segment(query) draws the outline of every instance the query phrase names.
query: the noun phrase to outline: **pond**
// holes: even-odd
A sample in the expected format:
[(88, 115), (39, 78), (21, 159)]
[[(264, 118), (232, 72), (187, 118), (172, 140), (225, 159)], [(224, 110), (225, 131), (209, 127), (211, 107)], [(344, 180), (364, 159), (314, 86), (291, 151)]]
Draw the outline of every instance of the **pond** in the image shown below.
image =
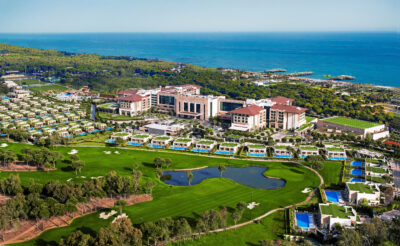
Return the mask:
[[(263, 174), (267, 168), (261, 167), (252, 166), (250, 167), (244, 167), (240, 168), (226, 167), (226, 171), (222, 172), (222, 178), (227, 178), (232, 180), (240, 184), (250, 187), (263, 189), (267, 190), (271, 190), (278, 189), (284, 186), (286, 182), (284, 180), (265, 177)], [(204, 169), (196, 170), (192, 170), (193, 177), (191, 185), (199, 184), (201, 182), (206, 179), (213, 178), (221, 178), (221, 174), (218, 167), (209, 167)], [(188, 186), (189, 183), (186, 171), (164, 171), (164, 177), (170, 176), (170, 179), (164, 181), (164, 183), (177, 186)]]

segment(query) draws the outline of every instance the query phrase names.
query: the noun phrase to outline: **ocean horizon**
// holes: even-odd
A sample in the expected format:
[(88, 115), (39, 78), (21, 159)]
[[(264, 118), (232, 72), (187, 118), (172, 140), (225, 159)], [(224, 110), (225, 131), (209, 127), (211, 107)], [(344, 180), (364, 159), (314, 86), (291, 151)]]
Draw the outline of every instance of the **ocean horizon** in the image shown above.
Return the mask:
[(26, 47), (64, 51), (76, 53), (84, 53), (104, 55), (125, 56), (163, 60), (186, 63), (208, 67), (218, 67), (239, 69), (256, 72), (270, 69), (281, 68), (285, 69), (289, 72), (300, 72), (311, 71), (315, 73), (307, 77), (324, 79), (324, 75), (338, 76), (343, 75), (350, 75), (356, 78), (350, 82), (389, 86), (400, 87), (400, 80), (398, 74), (400, 70), (400, 34), (395, 32), (261, 32), (209, 33), (203, 32), (201, 33), (64, 33), (50, 34), (46, 33), (28, 34), (4, 33), (0, 34), (0, 43), (4, 43)]

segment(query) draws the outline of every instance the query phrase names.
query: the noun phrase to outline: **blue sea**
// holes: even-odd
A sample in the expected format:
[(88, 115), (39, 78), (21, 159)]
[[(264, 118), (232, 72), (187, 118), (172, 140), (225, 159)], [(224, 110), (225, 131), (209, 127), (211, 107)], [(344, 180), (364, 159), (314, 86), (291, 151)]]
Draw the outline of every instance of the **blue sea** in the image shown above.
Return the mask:
[(80, 53), (94, 53), (104, 55), (118, 55), (157, 59), (188, 63), (209, 67), (237, 68), (250, 71), (262, 71), (266, 69), (283, 68), (290, 72), (314, 71), (313, 78), (321, 78), (325, 75), (337, 76), (342, 75), (351, 75), (357, 77), (353, 82), (379, 85), (400, 87), (400, 33), (92, 33), (90, 34), (0, 34), (0, 42), (21, 46), (45, 49), (50, 49)]

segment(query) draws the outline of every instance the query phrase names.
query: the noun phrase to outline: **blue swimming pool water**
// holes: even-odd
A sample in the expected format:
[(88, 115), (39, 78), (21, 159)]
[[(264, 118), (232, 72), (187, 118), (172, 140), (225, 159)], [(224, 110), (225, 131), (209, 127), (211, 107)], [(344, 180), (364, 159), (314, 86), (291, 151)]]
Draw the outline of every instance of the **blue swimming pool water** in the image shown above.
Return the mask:
[(115, 141), (113, 140), (107, 140), (104, 142), (109, 143), (115, 143)]
[(314, 227), (313, 222), (313, 218), (312, 214), (300, 213), (296, 213), (296, 225), (303, 228), (312, 228)]
[(274, 155), (274, 157), (281, 158), (293, 158), (293, 156), (291, 155)]
[(144, 144), (142, 143), (128, 142), (127, 142), (126, 144), (128, 145), (135, 146), (140, 146)]
[(340, 202), (342, 200), (341, 197), (341, 193), (337, 191), (329, 191), (325, 190), (325, 193), (328, 201), (336, 203)]
[(329, 157), (328, 159), (332, 160), (336, 160), (340, 161), (347, 160), (347, 157)]
[[(233, 180), (238, 183), (250, 187), (271, 190), (280, 188), (284, 186), (286, 182), (284, 180), (267, 178), (263, 174), (267, 168), (263, 167), (256, 167), (249, 167), (237, 168), (227, 167), (226, 171), (222, 172), (222, 178), (227, 178)], [(221, 174), (218, 167), (210, 167), (199, 170), (192, 170), (193, 178), (191, 185), (199, 184), (201, 182), (206, 179), (213, 178), (220, 178)], [(187, 176), (187, 172), (181, 171), (164, 171), (163, 175), (171, 175), (171, 179), (163, 181), (167, 184), (179, 186), (185, 186), (189, 185), (188, 177)]]
[(303, 155), (299, 157), (302, 159), (308, 158), (306, 157), (308, 156), (303, 156)]
[(349, 181), (352, 183), (359, 182), (364, 182), (364, 180), (362, 179), (357, 178), (353, 178)]
[(221, 151), (219, 150), (214, 153), (219, 154), (228, 155), (232, 155), (235, 153), (225, 151)]
[(266, 155), (265, 154), (261, 154), (249, 153), (248, 156), (251, 157), (265, 157)]
[(194, 152), (209, 153), (211, 152), (208, 150), (200, 149), (196, 148), (193, 148), (192, 151)]
[(88, 134), (85, 132), (81, 133), (78, 134), (81, 136), (86, 136)]
[(100, 131), (101, 130), (94, 130), (92, 131), (88, 132), (92, 134)]
[(354, 161), (350, 164), (353, 166), (358, 167), (362, 167), (363, 166), (363, 162), (359, 161)]
[(173, 146), (170, 146), (169, 149), (178, 150), (186, 150), (186, 148)]
[(160, 145), (154, 144), (149, 144), (146, 146), (156, 148), (162, 148), (165, 147)]
[(355, 175), (359, 176), (363, 175), (363, 170), (359, 169), (352, 169), (351, 171), (351, 175)]

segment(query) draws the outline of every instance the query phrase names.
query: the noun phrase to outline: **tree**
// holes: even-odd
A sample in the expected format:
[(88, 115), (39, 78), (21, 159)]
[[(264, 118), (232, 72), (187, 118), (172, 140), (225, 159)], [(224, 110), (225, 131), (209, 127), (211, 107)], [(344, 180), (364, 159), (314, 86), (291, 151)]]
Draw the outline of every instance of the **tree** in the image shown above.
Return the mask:
[(337, 245), (342, 246), (360, 246), (362, 245), (360, 236), (355, 230), (349, 229), (344, 229), (340, 235), (338, 236), (338, 240)]
[(77, 161), (79, 160), (79, 156), (75, 154), (74, 154), (70, 156), (70, 158), (72, 162)]
[(191, 228), (189, 224), (185, 218), (182, 218), (176, 221), (175, 229), (176, 233), (176, 237), (180, 240), (182, 240), (182, 238), (185, 242), (187, 238), (191, 236), (192, 230), (191, 232)]
[(73, 161), (71, 165), (72, 169), (75, 170), (76, 176), (77, 174), (78, 170), (80, 174), (81, 173), (81, 169), (85, 166), (85, 163), (83, 161), (79, 160), (75, 161)]
[(124, 144), (125, 142), (122, 138), (118, 137), (117, 137), (114, 143), (116, 146), (120, 146)]
[(51, 151), (49, 158), (52, 163), (54, 168), (55, 168), (55, 165), (56, 161), (64, 157), (59, 153), (60, 152), (54, 151), (52, 153)]
[(156, 184), (152, 181), (148, 182), (145, 184), (146, 191), (152, 195), (152, 191), (155, 185)]
[(225, 165), (219, 165), (218, 169), (220, 173), (220, 177), (222, 177), (223, 172), (225, 172), (227, 168), (226, 167)]
[(305, 160), (309, 163), (311, 167), (317, 170), (319, 170), (323, 169), (323, 161), (322, 157), (318, 155), (313, 155), (315, 156), (307, 156)]
[(157, 178), (160, 180), (161, 176), (163, 175), (163, 171), (161, 169), (157, 168), (156, 171)]
[(198, 218), (195, 225), (195, 231), (198, 233), (206, 232), (208, 231), (207, 227), (202, 218)]
[(240, 212), (234, 211), (236, 212), (232, 213), (232, 218), (235, 224), (235, 226), (240, 219), (241, 219), (242, 215), (242, 213)]
[(154, 160), (154, 162), (153, 162), (155, 167), (157, 168), (161, 168), (164, 164), (164, 160), (158, 157), (157, 156)]
[(187, 173), (187, 174), (189, 185), (190, 186), (194, 176), (192, 172), (189, 170)]
[(90, 242), (91, 238), (90, 234), (85, 234), (80, 231), (80, 230), (76, 230), (78, 231), (73, 232), (65, 239), (61, 239), (59, 245), (62, 246), (85, 246), (90, 245)]
[(142, 233), (139, 229), (134, 227), (132, 224), (131, 220), (127, 218), (121, 218), (112, 223), (111, 224), (110, 229), (111, 231), (114, 235), (115, 244), (113, 245), (127, 245), (135, 246), (142, 245)]
[(236, 206), (236, 207), (239, 211), (242, 215), (244, 211), (247, 207), (247, 204), (243, 201), (239, 202)]
[(120, 212), (121, 215), (122, 213), (122, 211), (123, 207), (127, 205), (127, 202), (124, 200), (119, 200), (115, 202), (114, 205), (115, 206), (119, 206)]

